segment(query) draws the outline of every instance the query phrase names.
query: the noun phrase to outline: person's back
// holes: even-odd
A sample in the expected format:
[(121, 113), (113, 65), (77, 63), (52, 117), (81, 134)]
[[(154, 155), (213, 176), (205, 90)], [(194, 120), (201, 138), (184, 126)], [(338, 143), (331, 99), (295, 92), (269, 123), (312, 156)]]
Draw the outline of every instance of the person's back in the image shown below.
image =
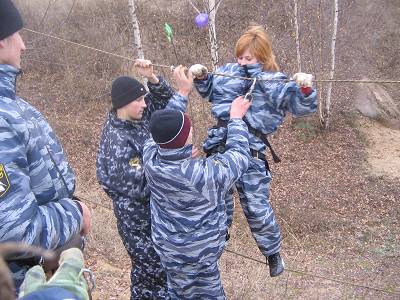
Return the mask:
[(241, 119), (250, 104), (247, 100), (240, 98), (232, 104), (233, 110), (232, 117), (228, 124), (228, 130), (227, 149), (225, 153), (204, 159), (198, 159), (192, 158), (191, 132), (189, 118), (181, 112), (170, 110), (157, 113), (151, 118), (150, 129), (153, 138), (146, 143), (143, 156), (146, 176), (151, 193), (152, 229), (152, 236), (155, 246), (167, 275), (169, 295), (173, 299), (225, 299), (217, 264), (219, 258), (225, 245), (227, 231), (225, 202), (226, 194), (235, 182), (247, 169), (250, 158), (247, 127)]

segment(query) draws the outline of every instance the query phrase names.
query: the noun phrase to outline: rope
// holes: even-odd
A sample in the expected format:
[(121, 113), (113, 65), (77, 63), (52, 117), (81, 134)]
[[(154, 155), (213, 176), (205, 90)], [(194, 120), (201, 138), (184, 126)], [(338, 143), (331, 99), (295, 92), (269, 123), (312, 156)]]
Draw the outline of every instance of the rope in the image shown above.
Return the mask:
[[(353, 283), (348, 280), (342, 280), (330, 277), (319, 275), (309, 273), (302, 271), (291, 269), (285, 267), (285, 271), (298, 274), (300, 275), (313, 277), (326, 280), (331, 281), (345, 285), (348, 285), (361, 288), (378, 291), (381, 292), (400, 296), (400, 293), (373, 287), (365, 285)], [(228, 249), (224, 249), (224, 251), (225, 251), (249, 260), (260, 263), (264, 265), (267, 263), (265, 262), (254, 258)]]
[(92, 204), (98, 206), (102, 207), (110, 211), (113, 211), (113, 207), (112, 209), (111, 207), (94, 201), (90, 200), (87, 198), (77, 195), (76, 194), (76, 198), (80, 200), (83, 200), (86, 204), (87, 202)]
[[(51, 38), (76, 46), (99, 52), (105, 54), (116, 57), (133, 62), (137, 60), (125, 56), (110, 52), (104, 50), (89, 46), (79, 43), (70, 41), (56, 36), (44, 33), (27, 28), (24, 28), (26, 31), (37, 34), (45, 36)], [(313, 80), (314, 82), (325, 83), (329, 82), (342, 83), (369, 83), (392, 84), (399, 84), (400, 80), (368, 80), (346, 79), (321, 79), (317, 80)], [(244, 80), (254, 80), (251, 78), (237, 76), (225, 73), (209, 72), (207, 73), (217, 76), (221, 76), (225, 77), (236, 78)], [(257, 81), (279, 81), (284, 82), (295, 81), (292, 79), (257, 79)], [(153, 67), (166, 68), (173, 70), (175, 67), (171, 65), (170, 66), (166, 65), (152, 63)]]

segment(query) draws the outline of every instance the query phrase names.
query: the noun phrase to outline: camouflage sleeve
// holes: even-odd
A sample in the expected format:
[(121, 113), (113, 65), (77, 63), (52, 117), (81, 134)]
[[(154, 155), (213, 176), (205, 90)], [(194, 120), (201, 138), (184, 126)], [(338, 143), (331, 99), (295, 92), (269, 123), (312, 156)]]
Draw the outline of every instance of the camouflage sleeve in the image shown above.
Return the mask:
[(286, 109), (291, 113), (292, 113), (294, 117), (299, 117), (307, 115), (315, 112), (317, 108), (317, 93), (315, 89), (307, 97), (303, 94), (297, 84), (293, 82), (289, 82), (284, 85), (284, 89), (280, 92), (283, 98), (283, 104)]
[(184, 168), (184, 172), (190, 180), (191, 184), (205, 197), (210, 200), (216, 202), (225, 200), (224, 195), (243, 174), (247, 169), (250, 161), (250, 157), (247, 126), (242, 119), (231, 119), (228, 124), (228, 131), (226, 149), (225, 153), (215, 155), (203, 160), (192, 160), (192, 164)]
[(169, 100), (175, 93), (171, 86), (170, 85), (163, 77), (159, 76), (158, 79), (159, 79), (159, 83), (155, 84), (148, 82), (147, 84), (149, 91), (147, 104), (149, 109), (150, 113), (156, 110), (163, 109), (165, 108), (168, 103)]
[(170, 100), (167, 106), (168, 109), (173, 109), (178, 110), (182, 112), (186, 112), (188, 100), (188, 98), (178, 93), (176, 93)]
[[(39, 203), (31, 189), (31, 179), (29, 174), (35, 171), (34, 166), (29, 165), (27, 158), (28, 133), (24, 124), (17, 124), (12, 127), (8, 120), (4, 118), (0, 120), (0, 221), (0, 241), (18, 241), (37, 246), (49, 249), (54, 249), (65, 244), (72, 237), (80, 232), (82, 224), (82, 215), (78, 206), (73, 200), (67, 198), (52, 202)], [(43, 177), (43, 186), (48, 186), (50, 178)]]
[(193, 82), (193, 83), (196, 89), (202, 98), (205, 98), (209, 100), (212, 99), (213, 89), (213, 75), (208, 73), (206, 78), (202, 80), (196, 79)]

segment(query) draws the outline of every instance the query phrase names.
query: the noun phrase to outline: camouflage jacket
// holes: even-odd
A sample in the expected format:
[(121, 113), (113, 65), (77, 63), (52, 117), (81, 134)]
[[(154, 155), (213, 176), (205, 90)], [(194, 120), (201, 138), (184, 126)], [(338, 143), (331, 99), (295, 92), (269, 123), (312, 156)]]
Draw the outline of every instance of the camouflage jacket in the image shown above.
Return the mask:
[(28, 103), (16, 96), (16, 79), (20, 71), (10, 65), (0, 65), (0, 242), (17, 241), (49, 249), (53, 249), (63, 245), (73, 236), (80, 232), (82, 224), (82, 216), (79, 205), (71, 199), (75, 188), (75, 176), (67, 161), (60, 143), (52, 129), (41, 113)]
[[(254, 129), (262, 133), (267, 134), (275, 132), (283, 120), (287, 112), (292, 113), (295, 117), (302, 116), (315, 112), (317, 107), (317, 95), (315, 89), (311, 94), (306, 97), (301, 93), (300, 89), (295, 82), (291, 81), (287, 82), (281, 81), (257, 81), (252, 95), (253, 97), (252, 104), (245, 117), (247, 123)], [(217, 119), (228, 120), (231, 103), (235, 98), (248, 92), (252, 81), (243, 79), (219, 76), (208, 74), (207, 79), (194, 81), (195, 87), (203, 98), (208, 98), (212, 105), (212, 113)], [(269, 72), (263, 71), (261, 64), (253, 64), (245, 66), (241, 66), (237, 63), (229, 63), (217, 70), (218, 73), (225, 73), (236, 76), (263, 79), (288, 79), (288, 77), (282, 73), (278, 72)], [(208, 138), (204, 145), (205, 149), (210, 149), (225, 139), (226, 135), (226, 128), (210, 129)], [(249, 138), (250, 147), (256, 150), (263, 151), (265, 147), (264, 143), (258, 138), (250, 133)]]
[(162, 109), (166, 107), (184, 110), (186, 110), (187, 98), (174, 92), (167, 82), (163, 78), (159, 78), (160, 80), (159, 84), (154, 84), (148, 83), (149, 92), (145, 97), (145, 101), (147, 106), (140, 121), (128, 121), (117, 118), (116, 112), (112, 110), (108, 114), (107, 119), (104, 125), (98, 152), (96, 165), (97, 169), (97, 178), (99, 182), (108, 195), (115, 201), (120, 197), (127, 197), (134, 200), (147, 199), (148, 202), (149, 191), (142, 166), (143, 165), (142, 154), (145, 141), (150, 137), (149, 128), (149, 123), (152, 112), (158, 109)]
[(206, 264), (215, 263), (221, 254), (225, 244), (225, 239), (227, 230), (225, 206), (225, 196), (234, 183), (247, 170), (250, 158), (249, 154), (248, 133), (246, 124), (240, 119), (229, 120), (226, 152), (203, 159), (191, 159), (191, 153), (192, 149), (191, 145), (178, 149), (161, 149), (151, 138), (145, 145), (144, 152), (145, 172), (151, 192), (151, 198), (152, 237), (156, 250), (160, 257), (162, 262), (170, 267), (176, 267), (180, 264)]

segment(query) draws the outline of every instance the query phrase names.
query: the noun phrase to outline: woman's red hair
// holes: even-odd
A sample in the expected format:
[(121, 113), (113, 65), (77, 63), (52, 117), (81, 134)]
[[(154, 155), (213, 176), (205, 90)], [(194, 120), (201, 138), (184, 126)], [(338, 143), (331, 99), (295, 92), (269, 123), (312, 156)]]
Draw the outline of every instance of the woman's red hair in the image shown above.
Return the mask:
[(263, 66), (263, 70), (268, 71), (279, 71), (279, 67), (275, 60), (275, 56), (273, 53), (271, 44), (270, 39), (267, 33), (262, 26), (254, 25), (250, 25), (247, 29), (241, 36), (237, 42), (235, 49), (235, 53), (236, 57), (240, 56), (244, 53), (247, 48), (250, 52)]

